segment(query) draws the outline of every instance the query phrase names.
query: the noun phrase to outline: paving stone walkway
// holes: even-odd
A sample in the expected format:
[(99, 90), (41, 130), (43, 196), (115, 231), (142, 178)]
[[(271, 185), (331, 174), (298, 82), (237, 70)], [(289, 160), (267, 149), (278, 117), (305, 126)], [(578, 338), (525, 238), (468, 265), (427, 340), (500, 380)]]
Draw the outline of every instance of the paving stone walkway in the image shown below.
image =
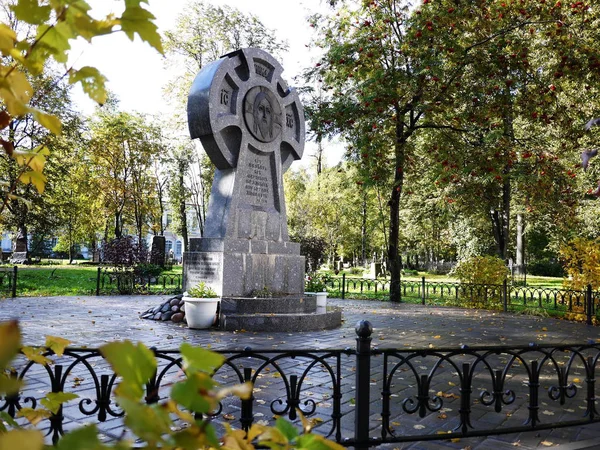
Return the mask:
[[(97, 347), (109, 341), (128, 339), (161, 349), (176, 349), (183, 341), (220, 350), (234, 350), (250, 347), (254, 350), (265, 350), (354, 348), (356, 344), (355, 324), (361, 320), (369, 320), (373, 326), (373, 348), (453, 348), (462, 345), (526, 345), (533, 342), (540, 344), (580, 344), (600, 340), (600, 327), (534, 316), (517, 315), (495, 312), (368, 301), (329, 300), (331, 305), (343, 308), (344, 323), (339, 329), (314, 332), (295, 333), (225, 332), (214, 330), (193, 330), (181, 325), (143, 320), (138, 317), (144, 311), (163, 302), (169, 296), (125, 296), (103, 297), (82, 296), (68, 297), (17, 298), (0, 300), (0, 320), (19, 319), (26, 345), (42, 345), (47, 335), (55, 335), (69, 339), (73, 346)], [(386, 448), (411, 449), (443, 449), (452, 448), (478, 450), (492, 449), (537, 448), (600, 448), (600, 425), (542, 431), (483, 438), (463, 439), (459, 442), (444, 441), (397, 444)], [(381, 358), (373, 358), (374, 364), (381, 364)], [(417, 422), (405, 422), (410, 426)]]

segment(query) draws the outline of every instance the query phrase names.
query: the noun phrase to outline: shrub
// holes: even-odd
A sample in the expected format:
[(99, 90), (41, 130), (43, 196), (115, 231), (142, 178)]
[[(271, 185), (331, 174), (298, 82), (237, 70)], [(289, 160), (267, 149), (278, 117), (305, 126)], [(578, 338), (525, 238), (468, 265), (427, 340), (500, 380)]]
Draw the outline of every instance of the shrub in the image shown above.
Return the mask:
[(563, 266), (557, 261), (549, 259), (541, 259), (543, 260), (536, 261), (527, 265), (527, 272), (531, 275), (541, 276), (558, 277), (563, 277), (565, 273)]
[(503, 260), (492, 256), (473, 256), (459, 262), (455, 269), (450, 273), (454, 276), (462, 283), (484, 284), (493, 285), (500, 285), (508, 277), (509, 272)]
[(112, 264), (120, 268), (125, 268), (132, 267), (138, 264), (146, 263), (147, 259), (147, 251), (144, 243), (138, 244), (131, 235), (119, 238), (116, 238), (108, 242), (103, 243), (102, 248), (103, 260)]
[(135, 266), (134, 271), (135, 275), (139, 277), (156, 277), (162, 273), (163, 269), (161, 266), (155, 264), (147, 263), (140, 263)]
[(305, 281), (305, 292), (323, 292), (326, 288), (325, 279), (324, 281), (323, 277), (316, 273), (307, 274)]
[(560, 249), (560, 255), (564, 262), (564, 268), (569, 277), (564, 282), (565, 287), (575, 290), (585, 290), (589, 283), (595, 291), (600, 287), (600, 239), (591, 240), (582, 238), (576, 238)]

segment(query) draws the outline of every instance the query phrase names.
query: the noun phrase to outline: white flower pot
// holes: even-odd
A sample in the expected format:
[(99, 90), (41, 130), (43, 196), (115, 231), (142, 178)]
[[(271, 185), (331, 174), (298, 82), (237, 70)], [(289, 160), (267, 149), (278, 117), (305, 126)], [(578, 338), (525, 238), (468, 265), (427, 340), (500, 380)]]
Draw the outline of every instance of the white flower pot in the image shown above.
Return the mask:
[(221, 298), (203, 298), (183, 297), (185, 304), (185, 314), (187, 323), (189, 328), (203, 329), (212, 327), (211, 326), (215, 323), (218, 304)]

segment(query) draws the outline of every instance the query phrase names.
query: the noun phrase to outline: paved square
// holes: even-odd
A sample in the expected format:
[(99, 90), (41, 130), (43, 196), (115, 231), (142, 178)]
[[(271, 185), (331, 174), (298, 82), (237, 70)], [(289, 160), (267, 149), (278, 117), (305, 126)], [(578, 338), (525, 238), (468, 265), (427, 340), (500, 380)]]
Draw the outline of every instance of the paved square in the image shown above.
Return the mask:
[[(192, 330), (180, 325), (139, 319), (139, 314), (165, 300), (169, 296), (133, 296), (111, 297), (80, 296), (76, 297), (22, 298), (0, 300), (0, 320), (19, 319), (23, 331), (25, 345), (43, 345), (46, 335), (55, 335), (69, 339), (73, 346), (97, 347), (109, 341), (128, 339), (161, 349), (176, 349), (183, 341), (219, 350), (239, 350), (249, 346), (254, 350), (317, 350), (339, 348), (356, 348), (355, 324), (361, 320), (369, 320), (373, 325), (373, 347), (407, 349), (440, 348), (456, 348), (460, 345), (476, 346), (481, 345), (582, 344), (600, 339), (600, 328), (554, 319), (494, 312), (371, 301), (328, 300), (331, 305), (343, 307), (344, 323), (339, 329), (316, 332), (290, 333), (283, 331), (274, 333), (226, 332), (214, 330)], [(441, 441), (388, 445), (389, 448), (432, 449), (445, 448), (497, 449), (508, 448), (542, 448), (600, 437), (600, 425), (542, 431), (482, 438), (463, 439), (459, 442)], [(391, 407), (390, 421), (400, 435), (422, 429), (452, 429), (460, 403), (452, 396), (452, 374), (448, 369), (448, 374), (435, 379), (436, 383), (430, 386), (430, 392), (445, 394), (444, 409), (421, 419)], [(490, 425), (506, 421), (520, 425), (527, 416), (523, 401), (517, 402), (500, 415), (482, 408), (474, 408), (472, 418)], [(325, 427), (330, 418), (328, 390), (323, 387), (318, 374), (312, 374), (308, 392), (325, 411), (317, 410), (317, 423)], [(371, 398), (373, 411), (378, 412), (381, 402), (382, 357), (374, 357), (372, 361), (373, 373)], [(267, 377), (260, 380), (262, 394), (257, 394), (258, 399), (269, 393), (271, 399), (282, 393), (282, 387)], [(342, 394), (342, 414), (352, 412), (354, 393), (351, 384)], [(268, 419), (273, 414), (266, 399), (255, 410), (255, 420)], [(540, 390), (542, 414), (558, 414), (545, 392)], [(354, 367), (353, 359), (349, 357), (342, 364), (342, 376), (351, 379)], [(64, 416), (72, 412), (70, 427), (86, 419), (67, 405)], [(342, 433), (352, 429), (352, 413), (341, 422)], [(516, 385), (517, 399), (527, 398), (527, 388)], [(377, 412), (369, 419), (374, 429), (381, 420)], [(108, 422), (103, 430), (119, 426), (118, 420)], [(565, 408), (575, 413), (582, 405), (576, 404)], [(228, 375), (222, 373), (220, 382), (226, 382)], [(288, 362), (283, 368), (294, 367)]]

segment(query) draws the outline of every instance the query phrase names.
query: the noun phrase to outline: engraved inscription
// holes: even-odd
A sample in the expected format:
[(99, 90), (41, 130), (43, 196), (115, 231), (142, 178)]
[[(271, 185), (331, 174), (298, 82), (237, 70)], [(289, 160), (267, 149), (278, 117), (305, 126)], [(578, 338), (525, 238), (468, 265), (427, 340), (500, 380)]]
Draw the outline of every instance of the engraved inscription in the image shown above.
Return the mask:
[(292, 114), (286, 113), (286, 126), (289, 128), (294, 128), (294, 119)]
[(264, 161), (257, 157), (250, 160), (244, 189), (247, 196), (250, 197), (252, 203), (259, 206), (264, 206), (268, 204), (269, 200), (270, 183), (269, 168)]
[(225, 89), (221, 89), (220, 94), (220, 103), (223, 105), (227, 106), (229, 105), (230, 99), (231, 94), (229, 90)]
[(254, 62), (254, 66), (256, 74), (265, 78), (268, 78), (270, 74), (270, 69), (260, 64)]
[(187, 269), (188, 285), (192, 286), (202, 281), (208, 282), (209, 283), (218, 281), (221, 265), (220, 257), (204, 253), (195, 261), (191, 261)]

